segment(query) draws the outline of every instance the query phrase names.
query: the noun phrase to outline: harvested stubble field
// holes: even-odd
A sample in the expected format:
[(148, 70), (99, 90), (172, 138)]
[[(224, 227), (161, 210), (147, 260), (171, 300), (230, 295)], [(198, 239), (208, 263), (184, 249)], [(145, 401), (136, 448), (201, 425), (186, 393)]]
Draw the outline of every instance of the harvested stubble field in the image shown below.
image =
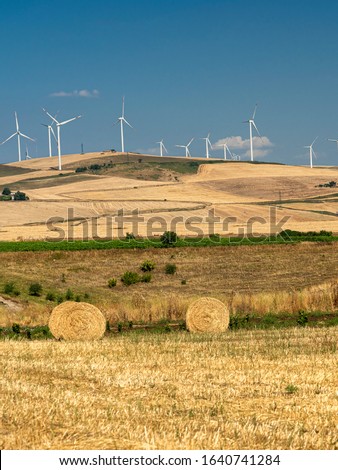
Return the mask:
[(165, 335), (137, 334), (104, 339), (98, 342), (8, 341), (1, 342), (1, 367), (3, 374), (1, 395), (2, 409), (1, 448), (6, 449), (313, 449), (337, 449), (337, 373), (337, 327), (319, 329), (303, 328), (262, 332), (228, 332), (223, 334), (197, 335), (182, 332)]

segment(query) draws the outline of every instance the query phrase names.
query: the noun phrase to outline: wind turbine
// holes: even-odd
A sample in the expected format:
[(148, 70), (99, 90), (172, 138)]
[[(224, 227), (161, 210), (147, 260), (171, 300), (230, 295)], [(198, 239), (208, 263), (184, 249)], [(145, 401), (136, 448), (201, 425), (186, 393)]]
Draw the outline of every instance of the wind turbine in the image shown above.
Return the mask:
[(328, 139), (328, 141), (336, 142), (337, 144), (337, 149), (338, 147), (338, 139)]
[(187, 145), (176, 145), (176, 147), (186, 148), (185, 149), (185, 157), (191, 157), (190, 150), (189, 152), (189, 147), (193, 141), (194, 139), (193, 137)]
[(157, 142), (156, 143), (160, 145), (160, 155), (162, 158), (163, 154), (163, 149), (167, 154), (168, 152), (163, 142), (163, 138), (161, 141)]
[(234, 156), (230, 150), (227, 144), (225, 143), (218, 145), (221, 147), (223, 147), (224, 159), (225, 160), (227, 160), (227, 151), (230, 155), (231, 159), (234, 159)]
[(61, 153), (61, 145), (60, 128), (64, 125), (78, 119), (82, 117), (81, 115), (75, 117), (62, 122), (57, 121), (52, 115), (48, 113), (46, 109), (43, 108), (43, 111), (56, 123), (57, 129), (57, 136), (58, 156), (58, 168), (61, 172), (62, 168)]
[(119, 121), (120, 122), (121, 134), (121, 150), (123, 154), (124, 152), (124, 136), (123, 127), (123, 123), (127, 124), (128, 126), (132, 128), (132, 127), (126, 119), (125, 120), (124, 114), (124, 110), (125, 106), (124, 101), (125, 101), (125, 97), (123, 97), (122, 102), (122, 116), (118, 118), (118, 120), (112, 125), (116, 125)]
[(19, 126), (17, 114), (15, 111), (16, 130), (17, 131), (0, 144), (1, 145), (2, 145), (14, 137), (17, 136), (18, 144), (18, 161), (21, 162), (21, 146), (20, 137), (23, 137), (29, 140), (34, 141), (36, 141), (35, 140), (27, 136), (20, 131)]
[(254, 110), (252, 117), (252, 118), (246, 121), (243, 122), (245, 123), (249, 123), (250, 133), (250, 151), (251, 161), (255, 160), (254, 159), (253, 154), (253, 134), (252, 127), (254, 127), (257, 133), (261, 139), (262, 139), (254, 120), (257, 108), (257, 104), (256, 103)]
[(306, 146), (303, 148), (307, 148), (309, 149), (310, 163), (310, 168), (313, 168), (313, 154), (316, 158), (317, 157), (313, 149), (313, 146), (314, 144), (318, 138), (318, 135), (314, 140), (310, 146)]
[(31, 156), (29, 156), (28, 147), (26, 143), (26, 151), (25, 156), (26, 160), (31, 159)]
[(205, 140), (206, 148), (206, 158), (209, 159), (209, 145), (211, 150), (213, 149), (212, 145), (209, 139), (210, 135), (210, 133), (208, 133), (207, 137), (203, 138), (201, 138), (201, 140)]
[[(58, 146), (58, 142), (54, 132), (54, 130), (52, 126), (54, 121), (52, 121), (51, 124), (47, 125), (48, 124), (42, 124), (42, 126), (47, 127), (48, 131), (48, 135), (49, 151), (49, 157), (52, 157), (52, 149), (51, 138), (51, 134), (53, 134), (54, 139)], [(53, 117), (56, 118), (57, 114)]]

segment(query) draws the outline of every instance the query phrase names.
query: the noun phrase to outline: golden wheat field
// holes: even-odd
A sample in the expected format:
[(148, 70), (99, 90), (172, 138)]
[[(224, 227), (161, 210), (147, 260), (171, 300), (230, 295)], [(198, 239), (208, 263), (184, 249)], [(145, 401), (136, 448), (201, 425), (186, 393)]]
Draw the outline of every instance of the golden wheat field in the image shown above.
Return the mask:
[(283, 330), (227, 332), (223, 334), (201, 335), (183, 332), (166, 335), (150, 334), (120, 336), (96, 342), (4, 341), (0, 343), (2, 377), (1, 388), (1, 449), (337, 449), (337, 327), (319, 329), (303, 328)]
[[(167, 230), (173, 230), (180, 235), (189, 236), (212, 233), (237, 236), (243, 233), (275, 233), (286, 228), (304, 231), (324, 229), (338, 233), (338, 210), (337, 187), (318, 187), (331, 181), (337, 182), (338, 174), (337, 167), (325, 168), (321, 167), (311, 168), (283, 165), (212, 161), (210, 165), (202, 158), (187, 159), (178, 157), (162, 157), (104, 152), (82, 155), (64, 155), (62, 174), (56, 167), (57, 158), (40, 158), (4, 166), (0, 170), (0, 188), (9, 187), (13, 190), (23, 190), (30, 199), (16, 204), (11, 201), (1, 201), (0, 240), (39, 240), (47, 237), (59, 239), (61, 230), (67, 238), (102, 237), (107, 238), (116, 237), (118, 228), (125, 234), (132, 231), (135, 235), (152, 237), (157, 236)], [(137, 210), (143, 216), (136, 228), (128, 220), (114, 221), (120, 209), (127, 213)], [(75, 171), (94, 163), (107, 170), (80, 172)], [(207, 220), (211, 210), (220, 219), (211, 230)], [(58, 221), (52, 229), (45, 224), (52, 217)], [(113, 217), (115, 231), (110, 232), (110, 225)], [(280, 220), (284, 220), (282, 226), (277, 226)], [(190, 165), (195, 165), (192, 174)]]

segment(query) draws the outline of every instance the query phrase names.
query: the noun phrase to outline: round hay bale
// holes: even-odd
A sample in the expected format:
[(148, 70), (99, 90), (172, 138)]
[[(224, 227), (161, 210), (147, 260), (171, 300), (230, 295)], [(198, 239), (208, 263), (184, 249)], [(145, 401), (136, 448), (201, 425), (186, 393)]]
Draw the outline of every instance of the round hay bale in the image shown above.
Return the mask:
[(54, 308), (49, 320), (49, 327), (52, 334), (56, 339), (73, 340), (92, 340), (99, 339), (104, 335), (106, 328), (106, 320), (104, 316), (98, 308), (90, 304), (83, 302), (76, 302), (68, 301), (61, 304)]
[(203, 297), (193, 302), (188, 308), (186, 316), (186, 321), (187, 329), (191, 332), (198, 332), (217, 333), (226, 331), (229, 325), (229, 311), (225, 304), (216, 299), (208, 297)]

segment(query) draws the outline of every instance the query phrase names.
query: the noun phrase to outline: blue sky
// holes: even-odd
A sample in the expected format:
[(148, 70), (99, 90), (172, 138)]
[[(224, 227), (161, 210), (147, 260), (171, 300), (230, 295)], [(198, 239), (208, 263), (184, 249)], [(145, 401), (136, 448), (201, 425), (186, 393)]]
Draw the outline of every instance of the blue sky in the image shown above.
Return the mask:
[[(257, 160), (308, 165), (308, 152), (303, 147), (319, 136), (315, 148), (318, 158), (315, 164), (338, 165), (338, 147), (326, 139), (338, 137), (338, 30), (337, 26), (338, 4), (334, 1), (208, 0), (144, 0), (48, 1), (19, 1), (2, 3), (0, 16), (1, 74), (0, 138), (4, 140), (15, 131), (14, 110), (18, 113), (21, 131), (38, 140), (36, 144), (28, 145), (31, 156), (48, 156), (47, 130), (40, 123), (48, 123), (40, 107), (46, 107), (50, 113), (58, 112), (61, 120), (81, 114), (85, 117), (62, 128), (62, 153), (79, 153), (82, 142), (86, 152), (113, 148), (120, 149), (119, 128), (111, 125), (120, 116), (122, 95), (126, 97), (126, 117), (134, 128), (125, 130), (126, 149), (130, 151), (150, 151), (162, 137), (171, 155), (183, 154), (174, 144), (184, 144), (195, 137), (190, 149), (193, 156), (203, 156), (206, 152), (202, 138), (210, 131), (213, 144), (225, 138), (232, 149), (244, 158), (248, 151), (248, 126), (241, 122), (250, 117), (257, 101), (256, 123), (265, 141), (255, 139)], [(15, 139), (0, 147), (0, 163), (18, 159)], [(213, 155), (222, 156), (219, 148)]]

